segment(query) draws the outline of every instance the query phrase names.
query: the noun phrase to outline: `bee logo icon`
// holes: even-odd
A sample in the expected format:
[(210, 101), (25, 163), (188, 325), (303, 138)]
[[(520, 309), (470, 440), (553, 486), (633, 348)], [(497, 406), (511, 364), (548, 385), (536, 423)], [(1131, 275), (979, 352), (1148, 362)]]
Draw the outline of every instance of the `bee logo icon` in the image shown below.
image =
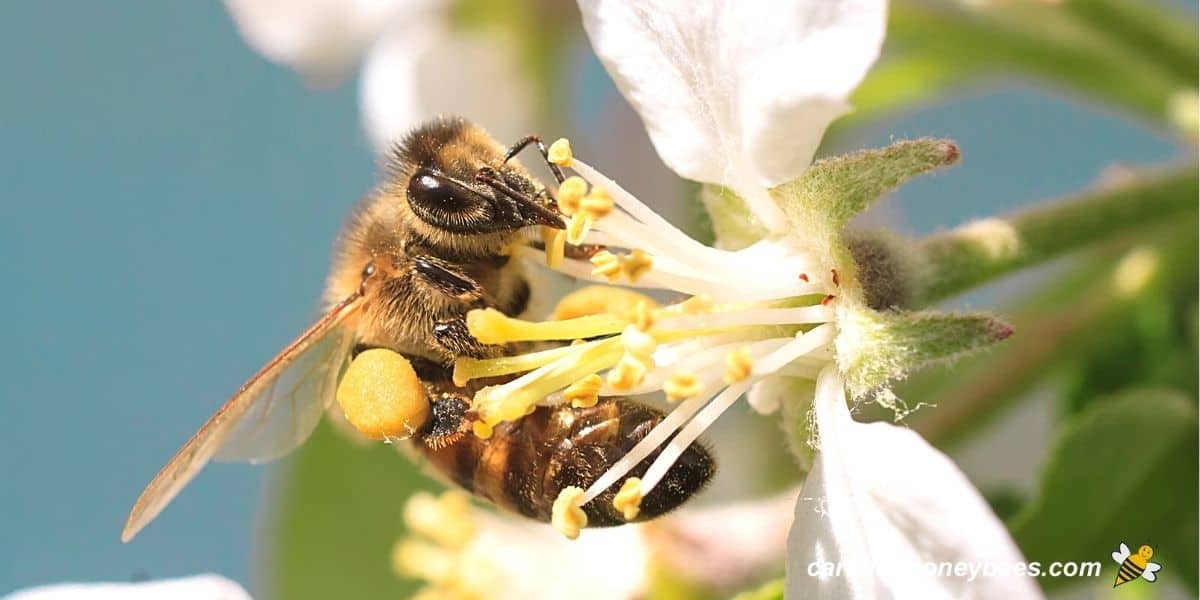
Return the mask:
[(1113, 560), (1120, 566), (1113, 585), (1114, 588), (1129, 582), (1138, 578), (1139, 576), (1149, 582), (1154, 582), (1157, 578), (1156, 572), (1160, 570), (1163, 566), (1149, 560), (1153, 555), (1154, 551), (1150, 545), (1141, 545), (1136, 553), (1131, 553), (1129, 548), (1125, 543), (1121, 543), (1118, 550), (1111, 553)]

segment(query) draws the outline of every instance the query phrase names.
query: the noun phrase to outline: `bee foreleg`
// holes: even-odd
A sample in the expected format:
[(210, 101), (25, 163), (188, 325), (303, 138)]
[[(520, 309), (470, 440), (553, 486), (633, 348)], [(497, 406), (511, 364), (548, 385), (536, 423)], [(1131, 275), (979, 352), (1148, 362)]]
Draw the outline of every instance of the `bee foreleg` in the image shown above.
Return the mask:
[(445, 357), (451, 361), (457, 357), (464, 356), (474, 358), (490, 358), (504, 354), (504, 346), (484, 344), (470, 334), (464, 318), (459, 317), (436, 322), (433, 329), (433, 336), (441, 348)]
[(562, 183), (565, 178), (559, 166), (549, 160), (548, 151), (541, 138), (537, 135), (528, 135), (515, 142), (506, 152), (504, 156), (504, 162), (506, 163), (530, 144), (535, 144), (536, 147), (558, 183)]
[(477, 304), (482, 302), (484, 298), (484, 291), (478, 283), (467, 275), (457, 270), (451, 263), (429, 256), (419, 256), (413, 260), (412, 270), (425, 284), (441, 293), (468, 304)]

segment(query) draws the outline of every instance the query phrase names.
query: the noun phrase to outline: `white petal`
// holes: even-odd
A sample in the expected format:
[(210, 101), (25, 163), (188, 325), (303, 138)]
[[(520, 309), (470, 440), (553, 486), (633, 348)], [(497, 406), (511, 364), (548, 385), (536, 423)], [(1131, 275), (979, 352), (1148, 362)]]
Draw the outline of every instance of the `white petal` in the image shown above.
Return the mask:
[(364, 127), (376, 151), (381, 154), (419, 123), (438, 115), (457, 115), (465, 117), (486, 128), (504, 144), (531, 133), (532, 84), (521, 69), (511, 39), (486, 31), (456, 32), (440, 19), (428, 19), (415, 23), (400, 23), (386, 32), (369, 52), (360, 83), (360, 100)]
[(479, 533), (471, 540), (462, 559), (488, 575), (489, 597), (498, 600), (538, 598), (569, 598), (581, 600), (601, 600), (641, 597), (645, 593), (648, 550), (640, 530), (633, 526), (584, 530), (577, 540), (568, 540), (551, 528), (475, 510)]
[(847, 109), (846, 100), (877, 57), (885, 32), (886, 0), (780, 0), (775, 2), (724, 0), (579, 0), (586, 30), (594, 48), (622, 92), (640, 114), (661, 157), (678, 174), (693, 180), (730, 185), (746, 200), (763, 223), (777, 231), (780, 215), (764, 189), (796, 177), (808, 166), (828, 124)]
[(250, 595), (236, 582), (217, 575), (208, 574), (177, 579), (129, 583), (71, 583), (57, 584), (21, 590), (4, 597), (4, 600), (155, 600), (162, 598), (170, 598), (174, 600), (250, 600)]
[(358, 61), (362, 53), (382, 31), (398, 20), (410, 21), (442, 4), (443, 0), (226, 0), (226, 5), (238, 29), (249, 45), (270, 60), (292, 67), (316, 83), (329, 83), (346, 74)]
[[(820, 437), (820, 453), (801, 493), (788, 543), (787, 598), (977, 598), (1018, 599), (1043, 597), (1033, 579), (1013, 572), (1024, 559), (1003, 526), (960, 470), (948, 459), (912, 431), (884, 423), (859, 424), (853, 420), (846, 405), (842, 381), (832, 366), (819, 375), (814, 406)], [(944, 562), (964, 564), (975, 573), (941, 576), (928, 573), (931, 562), (935, 568)], [(842, 565), (842, 576), (820, 575), (822, 565)]]

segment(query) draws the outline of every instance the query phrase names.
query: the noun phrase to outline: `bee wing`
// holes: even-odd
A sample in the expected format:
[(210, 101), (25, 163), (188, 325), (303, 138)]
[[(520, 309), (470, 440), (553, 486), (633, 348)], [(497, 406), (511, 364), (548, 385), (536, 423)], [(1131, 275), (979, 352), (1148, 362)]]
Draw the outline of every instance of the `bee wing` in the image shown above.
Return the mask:
[(352, 328), (339, 326), (333, 328), (285, 366), (281, 366), (276, 377), (247, 402), (245, 411), (230, 423), (213, 458), (218, 461), (270, 462), (292, 452), (309, 437), (334, 398), (338, 377), (346, 361), (353, 338)]
[(351, 335), (348, 327), (342, 327), (343, 320), (359, 308), (357, 292), (333, 307), (247, 381), (185, 444), (159, 472), (142, 493), (132, 509), (122, 534), (122, 541), (128, 541), (142, 528), (156, 517), (219, 450), (222, 458), (260, 459), (280, 456), (294, 448), (308, 436), (318, 421), (332, 393)]
[(1121, 543), (1119, 547), (1118, 551), (1111, 553), (1113, 560), (1118, 563), (1123, 563), (1131, 554), (1130, 550), (1125, 543)]
[(1158, 575), (1154, 575), (1158, 570), (1163, 568), (1163, 565), (1156, 563), (1146, 563), (1146, 570), (1141, 572), (1141, 578), (1147, 581), (1153, 581), (1158, 579)]

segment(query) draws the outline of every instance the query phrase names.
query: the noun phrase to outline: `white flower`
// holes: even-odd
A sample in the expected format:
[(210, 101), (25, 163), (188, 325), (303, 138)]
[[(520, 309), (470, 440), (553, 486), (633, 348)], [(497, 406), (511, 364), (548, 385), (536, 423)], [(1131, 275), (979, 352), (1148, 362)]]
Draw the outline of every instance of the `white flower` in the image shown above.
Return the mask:
[[(819, 438), (816, 468), (805, 488), (789, 543), (789, 597), (1039, 597), (1038, 588), (1027, 580), (983, 576), (970, 583), (912, 568), (926, 561), (1015, 562), (1022, 559), (1002, 525), (951, 462), (907, 430), (886, 424), (858, 425), (850, 418), (839, 372), (854, 362), (838, 354), (868, 340), (849, 318), (865, 311), (847, 254), (832, 206), (824, 223), (783, 211), (769, 188), (804, 172), (828, 122), (846, 109), (846, 99), (878, 53), (886, 20), (883, 0), (838, 0), (643, 2), (611, 0), (579, 0), (589, 38), (619, 86), (642, 117), (661, 156), (682, 176), (733, 188), (769, 235), (741, 251), (718, 250), (695, 242), (603, 174), (559, 147), (558, 160), (584, 179), (559, 186), (559, 205), (571, 218), (565, 240), (607, 246), (588, 262), (561, 256), (563, 236), (547, 237), (547, 252), (528, 252), (575, 277), (694, 294), (693, 300), (658, 309), (594, 291), (565, 299), (555, 323), (531, 324), (480, 311), (468, 317), (470, 331), (482, 341), (593, 339), (573, 346), (496, 361), (459, 360), (458, 380), (527, 371), (524, 376), (478, 392), (473, 406), (482, 419), (475, 432), (486, 436), (495, 423), (519, 419), (534, 403), (587, 402), (598, 396), (664, 392), (679, 405), (633, 449), (585, 491), (564, 498), (577, 506), (593, 500), (664, 443), (665, 448), (642, 477), (624, 479), (616, 506), (630, 516), (689, 444), (751, 388), (760, 383), (756, 406), (770, 411), (773, 379), (782, 375), (818, 381), (813, 409)], [(808, 574), (799, 563), (814, 559), (863, 563), (881, 571), (871, 575), (855, 573), (835, 582)], [(599, 299), (618, 308), (585, 314)], [(810, 399), (792, 396), (782, 401), (807, 404)]]
[(209, 574), (193, 576), (177, 579), (140, 582), (136, 583), (64, 583), (20, 590), (4, 597), (4, 600), (155, 600), (163, 598), (182, 600), (250, 600), (250, 595), (237, 583), (223, 577)]
[(267, 58), (294, 69), (319, 86), (337, 82), (362, 61), (364, 66), (359, 84), (363, 126), (376, 152), (381, 154), (416, 125), (440, 114), (456, 114), (472, 119), (506, 139), (515, 139), (530, 132), (531, 83), (518, 66), (512, 40), (496, 33), (482, 30), (465, 31), (450, 27), (447, 0), (226, 0), (226, 5), (247, 43)]

